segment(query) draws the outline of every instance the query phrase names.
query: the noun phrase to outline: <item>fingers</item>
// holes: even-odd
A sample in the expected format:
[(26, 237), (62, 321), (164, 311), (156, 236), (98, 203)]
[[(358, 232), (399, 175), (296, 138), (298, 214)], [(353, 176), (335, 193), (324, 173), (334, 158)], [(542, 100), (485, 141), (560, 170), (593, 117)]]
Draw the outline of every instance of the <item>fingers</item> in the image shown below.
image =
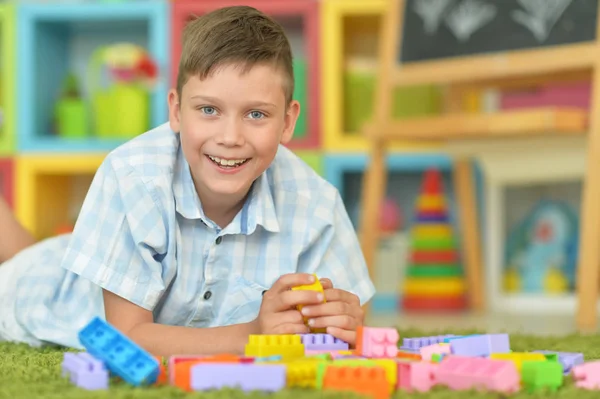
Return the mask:
[(344, 302), (351, 304), (360, 306), (360, 298), (357, 296), (347, 291), (339, 289), (332, 289), (334, 288), (325, 290), (325, 297), (326, 301), (331, 302), (335, 302), (339, 301)]
[(331, 280), (327, 278), (323, 278), (321, 279), (320, 280), (321, 284), (324, 290), (332, 289), (333, 288), (333, 284)]
[(354, 331), (360, 325), (359, 320), (352, 316), (348, 315), (335, 315), (333, 316), (328, 316), (313, 318), (309, 319), (308, 323), (309, 327), (316, 329), (321, 328), (328, 328), (332, 327), (346, 330), (350, 330)]
[(309, 333), (309, 329), (304, 323), (302, 315), (296, 310), (289, 310), (277, 314), (275, 323), (268, 333), (271, 334), (302, 334)]
[(294, 287), (304, 285), (309, 285), (315, 283), (315, 276), (311, 274), (303, 273), (291, 273), (282, 276), (276, 281), (268, 292), (279, 293), (289, 290)]
[(323, 302), (324, 296), (322, 293), (309, 290), (289, 290), (277, 293), (269, 290), (264, 294), (263, 299), (264, 302), (270, 312), (281, 312), (295, 308), (299, 305), (315, 305)]
[(336, 327), (328, 327), (326, 332), (336, 338), (348, 343), (351, 347), (355, 347), (356, 343), (356, 332), (352, 330), (347, 330)]
[(311, 318), (318, 317), (332, 316), (346, 314), (354, 316), (358, 316), (358, 312), (355, 308), (354, 310), (351, 305), (345, 302), (341, 302), (330, 302), (307, 306), (302, 307), (302, 314), (307, 317)]

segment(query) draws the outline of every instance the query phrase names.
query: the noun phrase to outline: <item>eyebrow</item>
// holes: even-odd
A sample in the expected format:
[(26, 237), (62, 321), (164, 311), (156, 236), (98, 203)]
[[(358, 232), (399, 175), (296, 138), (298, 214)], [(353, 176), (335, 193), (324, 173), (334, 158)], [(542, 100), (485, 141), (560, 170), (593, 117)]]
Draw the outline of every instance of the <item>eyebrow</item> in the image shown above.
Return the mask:
[[(222, 101), (215, 97), (208, 96), (202, 95), (196, 95), (191, 97), (192, 100), (197, 99), (212, 103), (221, 103)], [(250, 102), (249, 102), (248, 106), (253, 107), (269, 107), (276, 108), (276, 105), (272, 103), (261, 101), (252, 101)]]

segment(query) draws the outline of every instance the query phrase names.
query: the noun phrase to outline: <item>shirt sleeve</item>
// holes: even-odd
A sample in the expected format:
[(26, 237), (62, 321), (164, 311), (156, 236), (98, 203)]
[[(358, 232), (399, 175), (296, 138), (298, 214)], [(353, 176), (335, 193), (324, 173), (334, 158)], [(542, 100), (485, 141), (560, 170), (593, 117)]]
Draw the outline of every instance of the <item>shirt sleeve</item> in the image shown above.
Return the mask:
[(118, 159), (112, 159), (110, 154), (97, 171), (83, 204), (62, 263), (63, 267), (131, 302), (148, 310), (153, 310), (168, 285), (163, 279), (161, 262), (166, 253), (166, 225), (159, 204), (155, 199), (143, 178), (128, 165)]
[(312, 230), (309, 234), (307, 248), (302, 253), (299, 260), (299, 272), (315, 273), (319, 278), (329, 278), (333, 283), (334, 287), (348, 291), (358, 296), (362, 305), (366, 304), (375, 294), (375, 288), (369, 276), (368, 269), (354, 228), (339, 194), (336, 189), (333, 200), (333, 209), (331, 205), (331, 196), (323, 195), (312, 216), (314, 221)]

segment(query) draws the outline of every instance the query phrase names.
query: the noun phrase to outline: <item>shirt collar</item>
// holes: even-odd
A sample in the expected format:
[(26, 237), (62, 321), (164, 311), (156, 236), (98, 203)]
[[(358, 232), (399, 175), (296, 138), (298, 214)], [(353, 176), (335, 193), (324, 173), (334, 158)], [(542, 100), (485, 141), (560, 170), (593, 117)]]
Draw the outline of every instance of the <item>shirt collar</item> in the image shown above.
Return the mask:
[[(259, 224), (271, 232), (279, 232), (280, 230), (272, 194), (266, 171), (257, 178), (253, 184), (248, 197), (242, 209), (227, 228), (227, 232), (234, 234), (252, 234)], [(179, 145), (173, 180), (173, 192), (175, 200), (175, 210), (186, 219), (199, 219), (209, 226), (217, 227), (214, 223), (205, 216), (198, 196), (196, 192), (189, 165), (183, 153), (181, 145)]]

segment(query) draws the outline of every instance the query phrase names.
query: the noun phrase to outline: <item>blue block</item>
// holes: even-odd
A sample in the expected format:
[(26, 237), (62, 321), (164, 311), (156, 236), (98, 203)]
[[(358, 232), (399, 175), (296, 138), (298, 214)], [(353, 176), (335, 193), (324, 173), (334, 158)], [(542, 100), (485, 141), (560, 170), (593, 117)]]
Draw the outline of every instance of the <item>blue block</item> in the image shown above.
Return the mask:
[(155, 382), (160, 372), (158, 360), (151, 355), (109, 324), (97, 317), (96, 317), (85, 327), (78, 334), (81, 343), (91, 355), (104, 362), (109, 371), (115, 374), (130, 384), (137, 386), (145, 384), (151, 384)]
[(415, 222), (418, 223), (449, 223), (449, 218), (446, 216), (435, 216), (417, 215), (416, 219), (415, 217)]

